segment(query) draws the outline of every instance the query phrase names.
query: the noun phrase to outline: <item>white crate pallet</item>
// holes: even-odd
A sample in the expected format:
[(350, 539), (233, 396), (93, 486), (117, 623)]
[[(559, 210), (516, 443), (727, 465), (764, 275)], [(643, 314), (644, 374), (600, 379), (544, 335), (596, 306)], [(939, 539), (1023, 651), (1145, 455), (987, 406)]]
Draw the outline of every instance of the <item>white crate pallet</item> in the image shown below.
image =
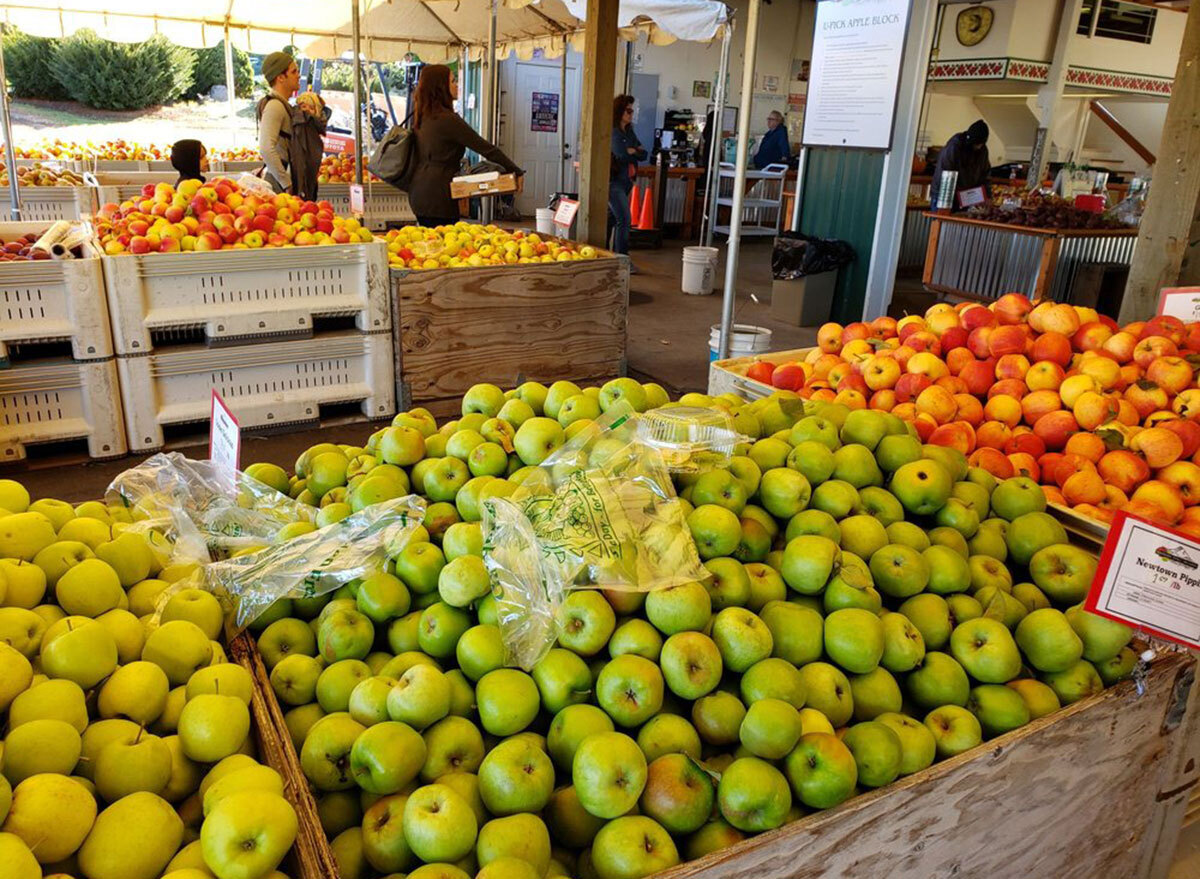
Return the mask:
[[(74, 360), (90, 360), (110, 357), (114, 354), (100, 258), (92, 257), (84, 259), (0, 262), (0, 366), (8, 359), (8, 346), (20, 343), (26, 344), (70, 340)], [(47, 228), (48, 223), (16, 223), (0, 222), (0, 239), (7, 240), (30, 233), (40, 234)]]
[(152, 332), (202, 327), (208, 342), (239, 343), (271, 336), (306, 335), (312, 333), (314, 317), (355, 315), (355, 325), (361, 332), (379, 332), (391, 329), (386, 246), (381, 240), (367, 243), (266, 249), (108, 256), (102, 258), (116, 354), (125, 355), (146, 354), (152, 350)]
[[(16, 163), (18, 167), (29, 167), (35, 165), (41, 165), (79, 172), (83, 170), (83, 162), (78, 160), (68, 159), (46, 158), (42, 159), (22, 158), (17, 158)], [(0, 151), (0, 164), (4, 164), (2, 151)]]
[[(33, 187), (21, 186), (19, 191), (22, 221), (80, 220), (91, 216), (94, 210), (94, 188), (86, 186), (37, 186)], [(0, 216), (11, 217), (11, 196), (9, 187), (5, 186), (0, 191)]]
[(234, 177), (243, 173), (256, 171), (264, 166), (264, 162), (260, 159), (256, 160), (234, 160), (212, 159), (210, 163), (210, 174), (223, 174)]
[(764, 398), (775, 392), (776, 388), (749, 378), (745, 374), (750, 365), (759, 361), (766, 361), (776, 365), (793, 361), (803, 361), (812, 349), (804, 348), (712, 361), (709, 368), (708, 394), (714, 396), (724, 393), (733, 393), (742, 398), (751, 401)]
[[(415, 223), (416, 218), (406, 193), (382, 182), (364, 183), (364, 210), (363, 223), (368, 229), (383, 230), (389, 222), (404, 224)], [(329, 201), (336, 215), (346, 216), (350, 214), (349, 183), (325, 183), (318, 186), (318, 200)]]
[(173, 186), (178, 179), (178, 173), (172, 170), (167, 172), (159, 171), (100, 171), (92, 175), (97, 183), (96, 204), (102, 206), (109, 203), (120, 204), (126, 200), (143, 198), (143, 187), (147, 184), (167, 183)]
[(318, 423), (321, 405), (358, 401), (365, 418), (384, 418), (396, 412), (391, 333), (331, 333), (309, 340), (294, 340), (220, 349), (192, 346), (144, 356), (116, 358), (131, 448), (140, 452), (164, 446), (164, 426), (208, 421), (212, 389), (217, 390), (234, 413), (243, 429)]
[(86, 439), (90, 457), (96, 458), (121, 457), (127, 452), (120, 393), (115, 357), (106, 360), (83, 362), (61, 360), (36, 362), (0, 370), (0, 461), (17, 461), (26, 458), (26, 447), (34, 444)]

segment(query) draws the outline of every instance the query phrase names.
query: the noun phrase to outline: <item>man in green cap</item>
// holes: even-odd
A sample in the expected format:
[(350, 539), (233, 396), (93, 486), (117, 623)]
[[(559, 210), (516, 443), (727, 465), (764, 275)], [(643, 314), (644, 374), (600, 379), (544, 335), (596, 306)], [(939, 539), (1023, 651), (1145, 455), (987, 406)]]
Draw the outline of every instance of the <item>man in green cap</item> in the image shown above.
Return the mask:
[(293, 189), (290, 172), (289, 146), (292, 134), (292, 108), (289, 101), (299, 86), (299, 70), (295, 60), (290, 54), (280, 51), (269, 54), (262, 63), (262, 75), (269, 88), (269, 93), (258, 103), (257, 112), (259, 127), (259, 149), (265, 165), (265, 178), (277, 192), (289, 192)]

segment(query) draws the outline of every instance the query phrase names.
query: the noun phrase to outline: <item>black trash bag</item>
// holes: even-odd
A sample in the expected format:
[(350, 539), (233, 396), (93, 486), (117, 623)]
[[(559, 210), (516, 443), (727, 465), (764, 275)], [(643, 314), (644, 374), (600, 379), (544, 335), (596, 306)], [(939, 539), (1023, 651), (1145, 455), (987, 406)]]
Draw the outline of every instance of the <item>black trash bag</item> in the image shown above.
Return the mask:
[(774, 278), (780, 280), (793, 280), (807, 276), (835, 270), (855, 260), (856, 256), (854, 249), (848, 242), (837, 239), (824, 239), (793, 232), (788, 232), (776, 237), (772, 257), (772, 270)]

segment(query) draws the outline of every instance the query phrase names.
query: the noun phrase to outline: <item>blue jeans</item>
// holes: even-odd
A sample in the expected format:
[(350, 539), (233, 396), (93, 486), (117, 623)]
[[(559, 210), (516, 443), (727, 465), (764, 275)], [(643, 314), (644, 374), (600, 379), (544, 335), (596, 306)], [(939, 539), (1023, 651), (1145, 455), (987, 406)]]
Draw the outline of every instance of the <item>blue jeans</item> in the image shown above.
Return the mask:
[(610, 182), (608, 203), (615, 220), (615, 225), (613, 237), (613, 250), (618, 253), (628, 254), (632, 218), (630, 208), (630, 190), (619, 182)]

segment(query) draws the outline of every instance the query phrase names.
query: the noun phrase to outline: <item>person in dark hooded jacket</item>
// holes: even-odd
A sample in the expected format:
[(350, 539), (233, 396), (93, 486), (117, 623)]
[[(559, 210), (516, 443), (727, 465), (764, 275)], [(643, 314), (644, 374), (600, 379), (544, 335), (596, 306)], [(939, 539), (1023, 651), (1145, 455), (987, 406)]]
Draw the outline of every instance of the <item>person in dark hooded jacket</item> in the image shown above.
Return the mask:
[(187, 179), (197, 179), (203, 182), (206, 178), (202, 174), (208, 170), (207, 150), (199, 140), (191, 139), (182, 139), (173, 144), (171, 152), (171, 161), (173, 168), (180, 173), (176, 185)]
[[(965, 131), (952, 136), (939, 154), (934, 172), (931, 193), (937, 194), (941, 175), (947, 171), (958, 171), (956, 193), (982, 186), (990, 197), (988, 180), (991, 167), (987, 146), (989, 131), (987, 124), (982, 120), (977, 120)], [(962, 209), (955, 198), (954, 210)]]

